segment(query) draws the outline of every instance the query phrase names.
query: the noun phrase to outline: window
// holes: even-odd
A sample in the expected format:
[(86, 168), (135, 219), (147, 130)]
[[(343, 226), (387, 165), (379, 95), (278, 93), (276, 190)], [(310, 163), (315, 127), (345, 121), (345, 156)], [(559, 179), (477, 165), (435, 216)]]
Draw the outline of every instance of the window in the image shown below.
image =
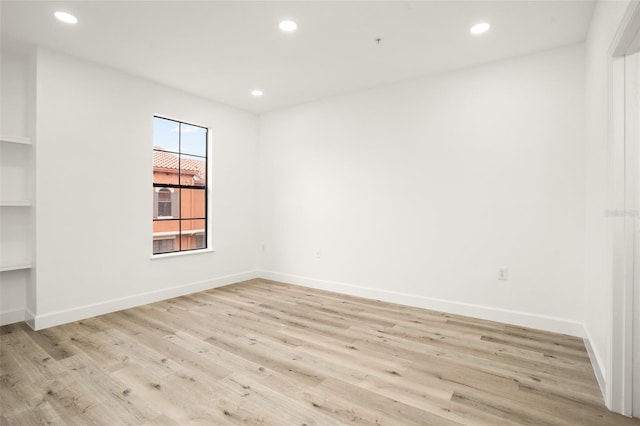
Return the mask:
[(204, 234), (197, 234), (195, 243), (197, 248), (204, 248), (205, 246), (205, 239)]
[(153, 180), (154, 207), (153, 212), (153, 254), (206, 249), (207, 233), (207, 170), (208, 162), (207, 151), (208, 129), (203, 127), (160, 117), (154, 117)]
[(170, 239), (158, 239), (153, 241), (153, 250), (154, 254), (161, 253), (173, 252), (175, 244), (175, 237)]
[(171, 200), (172, 192), (167, 188), (160, 188), (158, 191), (158, 199), (157, 216), (162, 217), (167, 217), (172, 216), (172, 198)]

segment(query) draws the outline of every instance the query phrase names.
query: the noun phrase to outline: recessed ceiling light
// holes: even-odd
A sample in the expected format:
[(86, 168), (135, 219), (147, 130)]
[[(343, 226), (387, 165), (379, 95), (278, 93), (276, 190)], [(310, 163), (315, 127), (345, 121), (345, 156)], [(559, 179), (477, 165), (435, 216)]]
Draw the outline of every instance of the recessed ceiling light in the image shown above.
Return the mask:
[(263, 95), (263, 91), (261, 90), (256, 89), (251, 91), (251, 95), (256, 96), (254, 97), (259, 97)]
[(297, 23), (293, 21), (289, 20), (284, 20), (279, 23), (279, 28), (283, 31), (288, 32), (292, 32), (296, 30), (297, 28)]
[(485, 22), (481, 23), (479, 23), (471, 27), (470, 32), (475, 35), (480, 34), (487, 32), (490, 28), (490, 24)]
[(74, 16), (66, 12), (58, 11), (53, 15), (59, 20), (66, 23), (71, 24), (76, 24), (79, 20)]

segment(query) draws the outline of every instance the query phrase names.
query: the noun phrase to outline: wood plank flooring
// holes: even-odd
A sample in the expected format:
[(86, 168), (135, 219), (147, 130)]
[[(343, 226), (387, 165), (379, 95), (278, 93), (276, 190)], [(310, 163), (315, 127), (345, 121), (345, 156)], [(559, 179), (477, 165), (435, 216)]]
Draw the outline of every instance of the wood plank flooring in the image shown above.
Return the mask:
[(513, 326), (320, 291), (263, 280), (254, 280), (35, 332), (22, 323), (0, 327), (0, 425), (238, 425), (352, 425), (640, 425), (640, 421), (613, 414), (605, 408), (581, 339)]

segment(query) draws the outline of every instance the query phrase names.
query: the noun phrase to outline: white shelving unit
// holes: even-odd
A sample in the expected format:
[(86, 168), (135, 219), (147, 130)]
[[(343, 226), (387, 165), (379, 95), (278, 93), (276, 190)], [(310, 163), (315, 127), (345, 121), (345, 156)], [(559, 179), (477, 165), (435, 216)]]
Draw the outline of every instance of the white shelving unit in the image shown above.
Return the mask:
[(30, 169), (30, 157), (31, 139), (27, 137), (0, 135), (0, 149), (3, 155), (1, 172), (3, 181), (0, 203), (0, 211), (2, 215), (2, 258), (0, 262), (0, 272), (23, 270), (32, 268), (32, 263), (29, 259), (30, 210), (32, 203), (28, 198), (28, 184)]
[(32, 268), (32, 264), (30, 261), (26, 260), (21, 260), (23, 261), (15, 261), (7, 262), (3, 264), (0, 264), (0, 272), (4, 272), (22, 270), (30, 269)]
[(0, 290), (3, 300), (0, 312), (0, 325), (6, 324), (27, 319), (25, 312), (27, 286), (32, 278), (31, 272), (33, 265), (32, 234), (33, 230), (32, 201), (32, 142), (30, 138), (23, 137), (0, 135), (0, 152), (2, 157), (0, 164), (0, 174), (2, 178), (0, 196), (0, 214), (2, 218), (0, 222), (0, 278), (2, 282)]
[(0, 201), (0, 207), (29, 207), (33, 204), (28, 200), (15, 200), (11, 201)]
[(26, 137), (16, 136), (3, 135), (1, 136), (0, 137), (0, 141), (4, 143), (10, 143), (27, 145), (31, 145), (32, 143), (30, 138)]
[(36, 269), (34, 244), (35, 238), (35, 142), (30, 136), (35, 136), (35, 98), (36, 89), (35, 68), (31, 52), (23, 51), (19, 46), (9, 47), (3, 43), (0, 64), (0, 87), (2, 92), (0, 113), (2, 125), (2, 132), (0, 139), (0, 325), (29, 320), (27, 313), (34, 303)]

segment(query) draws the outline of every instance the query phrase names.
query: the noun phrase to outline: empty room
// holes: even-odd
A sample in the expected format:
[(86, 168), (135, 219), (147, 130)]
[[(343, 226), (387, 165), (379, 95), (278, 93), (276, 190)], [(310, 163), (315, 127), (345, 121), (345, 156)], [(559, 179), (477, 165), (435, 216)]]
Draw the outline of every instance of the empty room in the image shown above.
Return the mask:
[(0, 426), (9, 425), (535, 425), (640, 425), (640, 3), (636, 1), (206, 1), (47, 1), (0, 1)]

